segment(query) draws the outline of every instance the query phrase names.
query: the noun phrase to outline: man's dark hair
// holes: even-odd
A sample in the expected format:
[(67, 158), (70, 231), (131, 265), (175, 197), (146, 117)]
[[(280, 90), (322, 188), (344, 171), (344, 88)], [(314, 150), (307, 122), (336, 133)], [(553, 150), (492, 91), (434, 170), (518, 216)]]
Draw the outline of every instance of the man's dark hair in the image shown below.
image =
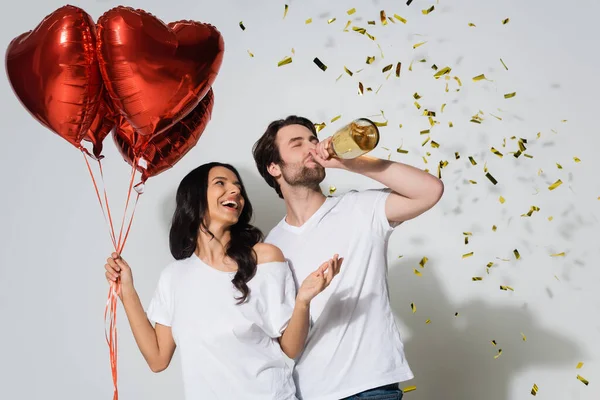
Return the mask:
[(268, 168), (271, 163), (281, 165), (282, 161), (279, 149), (276, 142), (277, 133), (281, 128), (291, 125), (301, 125), (307, 128), (312, 132), (314, 136), (317, 136), (316, 128), (310, 120), (302, 116), (291, 115), (284, 119), (276, 120), (270, 123), (264, 133), (254, 145), (252, 150), (254, 159), (259, 172), (268, 185), (275, 189), (280, 198), (284, 199), (280, 187), (280, 186), (272, 175), (268, 172)]

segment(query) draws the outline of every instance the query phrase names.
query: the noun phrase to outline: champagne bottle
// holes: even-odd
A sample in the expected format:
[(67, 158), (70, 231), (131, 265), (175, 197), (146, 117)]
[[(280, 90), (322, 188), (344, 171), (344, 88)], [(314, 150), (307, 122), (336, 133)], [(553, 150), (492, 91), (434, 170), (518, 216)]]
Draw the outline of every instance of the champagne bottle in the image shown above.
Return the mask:
[(359, 118), (338, 130), (332, 137), (328, 150), (329, 154), (333, 157), (344, 159), (350, 159), (358, 157), (371, 151), (378, 145), (379, 139), (379, 131), (376, 125), (370, 120), (366, 118)]

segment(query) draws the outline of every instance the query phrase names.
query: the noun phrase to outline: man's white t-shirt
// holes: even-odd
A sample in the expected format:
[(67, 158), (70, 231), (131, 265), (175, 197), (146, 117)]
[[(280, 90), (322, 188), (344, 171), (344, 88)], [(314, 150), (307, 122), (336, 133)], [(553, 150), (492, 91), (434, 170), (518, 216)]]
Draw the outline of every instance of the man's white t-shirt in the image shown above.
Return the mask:
[(292, 274), (286, 262), (272, 262), (258, 265), (256, 274), (248, 283), (250, 294), (246, 303), (237, 306), (235, 298), (241, 295), (231, 282), (235, 273), (219, 271), (202, 262), (195, 254), (189, 258), (173, 262), (161, 274), (156, 291), (147, 311), (148, 320), (170, 327), (181, 358), (185, 398), (189, 400), (225, 400), (238, 399), (261, 400), (295, 400), (295, 387), (292, 375), (293, 363), (282, 351), (277, 339), (286, 328), (293, 311), (296, 291)]
[(337, 253), (344, 259), (339, 275), (335, 277), (330, 286), (312, 300), (310, 309), (312, 324), (304, 351), (297, 361), (294, 376), (299, 397), (304, 400), (337, 400), (372, 388), (413, 379), (413, 374), (405, 358), (401, 337), (390, 306), (387, 279), (387, 244), (394, 227), (390, 225), (385, 214), (385, 202), (391, 190), (352, 191), (338, 197), (328, 197), (324, 203), (306, 223), (299, 227), (289, 225), (283, 220), (271, 230), (265, 241), (279, 247), (288, 261), (296, 279), (296, 284), (300, 283), (321, 264)]

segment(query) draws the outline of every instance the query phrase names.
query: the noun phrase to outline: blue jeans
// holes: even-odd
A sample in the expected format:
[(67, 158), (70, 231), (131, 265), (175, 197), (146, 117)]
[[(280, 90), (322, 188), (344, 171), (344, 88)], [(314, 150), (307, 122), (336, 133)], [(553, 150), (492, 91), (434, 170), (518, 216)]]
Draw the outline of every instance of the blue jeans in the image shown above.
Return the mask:
[(391, 384), (367, 390), (353, 395), (340, 400), (362, 400), (360, 399), (369, 400), (401, 400), (403, 396), (403, 392), (399, 388), (399, 384)]

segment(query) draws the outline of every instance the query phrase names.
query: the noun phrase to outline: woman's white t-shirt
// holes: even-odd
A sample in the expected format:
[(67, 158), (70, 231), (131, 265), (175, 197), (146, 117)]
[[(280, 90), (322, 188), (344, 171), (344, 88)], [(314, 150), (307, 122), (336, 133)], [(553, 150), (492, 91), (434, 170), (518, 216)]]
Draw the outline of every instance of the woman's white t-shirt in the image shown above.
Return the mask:
[(292, 376), (293, 362), (283, 353), (277, 339), (286, 328), (292, 314), (296, 293), (292, 274), (286, 262), (272, 262), (258, 265), (256, 274), (248, 283), (250, 293), (247, 302), (237, 306), (235, 297), (239, 297), (240, 293), (233, 285), (231, 281), (235, 273), (220, 271), (202, 262), (195, 254), (187, 259), (176, 261), (162, 271), (156, 291), (147, 311), (149, 320), (172, 328), (172, 335), (180, 353), (186, 400), (223, 399), (290, 400), (295, 398), (295, 387)]

